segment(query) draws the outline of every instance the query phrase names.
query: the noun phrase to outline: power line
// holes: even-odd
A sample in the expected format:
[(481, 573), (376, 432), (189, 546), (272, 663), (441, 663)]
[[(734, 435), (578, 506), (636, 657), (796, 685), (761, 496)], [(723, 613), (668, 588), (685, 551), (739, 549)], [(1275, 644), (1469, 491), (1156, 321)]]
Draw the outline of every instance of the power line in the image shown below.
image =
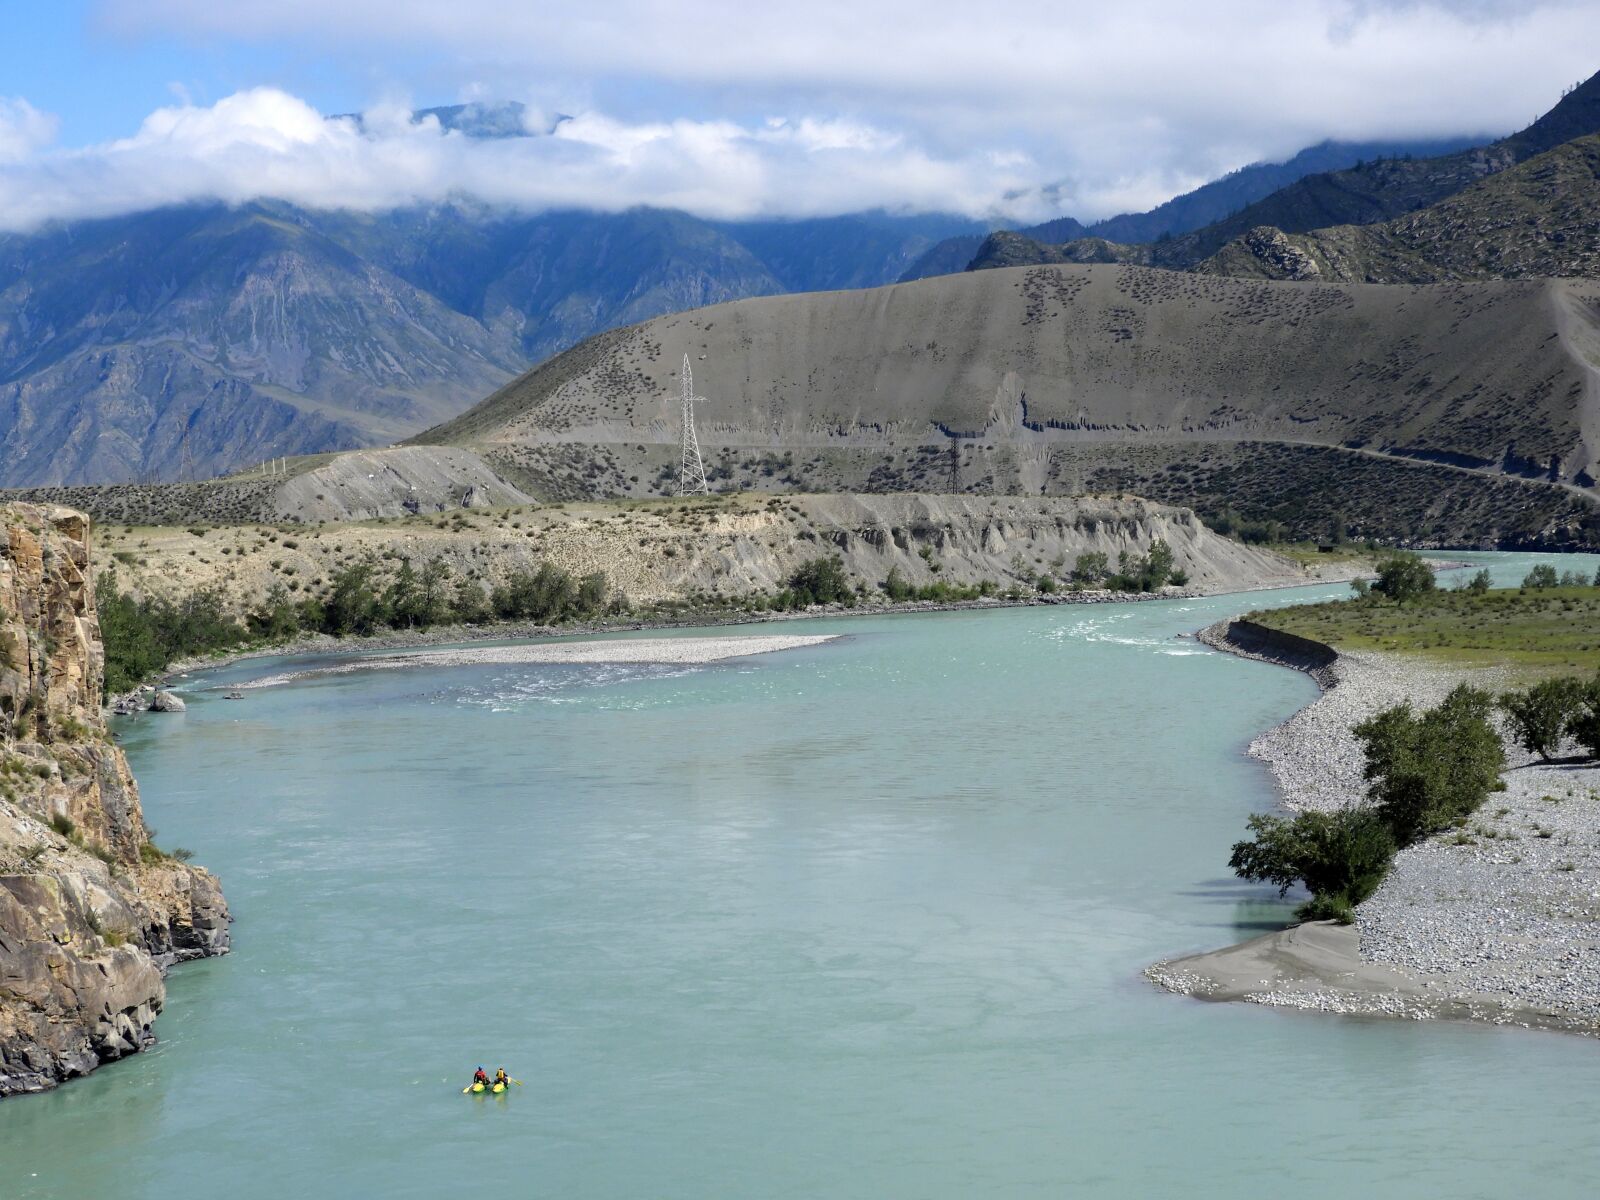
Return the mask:
[(709, 490), (700, 453), (694, 422), (694, 401), (692, 374), (689, 356), (685, 354), (683, 358), (681, 382), (681, 445), (678, 496), (697, 495), (709, 495)]

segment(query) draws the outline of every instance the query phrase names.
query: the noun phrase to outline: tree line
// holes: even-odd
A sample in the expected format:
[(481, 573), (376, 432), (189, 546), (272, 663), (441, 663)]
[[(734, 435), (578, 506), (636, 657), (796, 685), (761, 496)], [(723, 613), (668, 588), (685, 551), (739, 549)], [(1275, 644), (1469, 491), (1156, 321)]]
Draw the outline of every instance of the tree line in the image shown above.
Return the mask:
[[(453, 624), (479, 624), (500, 620), (556, 624), (631, 613), (627, 599), (614, 594), (603, 572), (579, 577), (548, 563), (513, 572), (492, 589), (473, 577), (455, 575), (444, 561), (435, 558), (418, 567), (408, 558), (386, 576), (375, 559), (366, 558), (334, 570), (320, 594), (295, 596), (282, 581), (274, 583), (260, 602), (238, 617), (219, 587), (201, 589), (176, 600), (121, 591), (114, 567), (98, 575), (97, 592), (105, 660), (105, 688), (110, 695), (128, 691), (180, 659), (281, 642), (309, 632), (344, 637)], [(751, 611), (796, 611), (819, 605), (855, 606), (872, 594), (866, 584), (852, 582), (840, 556), (821, 556), (799, 564), (776, 590), (735, 597), (703, 597), (705, 607)], [(1114, 571), (1103, 551), (1079, 555), (1068, 577), (1072, 585), (1145, 593), (1188, 581), (1165, 542), (1157, 540), (1143, 556), (1123, 552)], [(876, 589), (891, 603), (969, 601), (997, 595), (1019, 600), (1025, 593), (1014, 587), (1004, 592), (993, 579), (965, 585), (939, 579), (914, 586), (894, 567)], [(1031, 581), (1040, 593), (1056, 591), (1054, 577), (1042, 575)]]
[(335, 570), (321, 595), (294, 597), (282, 582), (274, 583), (260, 603), (236, 617), (219, 587), (202, 589), (174, 601), (157, 595), (137, 597), (121, 590), (114, 569), (101, 573), (96, 582), (104, 654), (106, 692), (124, 692), (156, 674), (177, 659), (235, 649), (253, 643), (280, 642), (308, 632), (338, 637), (367, 635), (390, 629), (423, 629), (442, 624), (477, 624), (493, 620), (531, 621), (546, 624), (592, 619), (627, 608), (612, 592), (603, 572), (578, 577), (550, 564), (510, 573), (501, 584), (490, 589), (471, 577), (456, 577), (442, 560), (431, 560), (419, 570), (406, 558), (389, 579), (381, 578), (376, 562), (366, 559)]

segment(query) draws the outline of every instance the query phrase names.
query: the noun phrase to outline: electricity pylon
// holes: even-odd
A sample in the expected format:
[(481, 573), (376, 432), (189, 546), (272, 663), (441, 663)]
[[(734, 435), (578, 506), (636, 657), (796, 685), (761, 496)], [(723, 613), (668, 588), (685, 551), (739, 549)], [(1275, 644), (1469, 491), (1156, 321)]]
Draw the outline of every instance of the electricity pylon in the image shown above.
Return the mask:
[(695, 495), (709, 495), (709, 490), (699, 449), (694, 422), (694, 401), (692, 374), (689, 357), (685, 353), (682, 366), (681, 433), (681, 450), (678, 495), (682, 496)]

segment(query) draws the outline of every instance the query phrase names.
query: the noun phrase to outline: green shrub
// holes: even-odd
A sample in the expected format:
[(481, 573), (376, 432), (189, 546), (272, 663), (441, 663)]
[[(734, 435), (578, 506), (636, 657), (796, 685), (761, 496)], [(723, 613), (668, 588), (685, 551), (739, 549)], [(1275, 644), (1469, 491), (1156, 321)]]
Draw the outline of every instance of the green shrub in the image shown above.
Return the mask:
[(1521, 587), (1528, 589), (1548, 589), (1558, 587), (1560, 583), (1560, 579), (1554, 566), (1547, 564), (1539, 564), (1532, 568), (1524, 578)]
[(1377, 566), (1377, 580), (1371, 585), (1373, 590), (1400, 604), (1433, 591), (1437, 584), (1432, 567), (1417, 554), (1409, 552), (1394, 552), (1382, 559)]
[(841, 557), (818, 557), (800, 565), (790, 576), (788, 585), (794, 601), (791, 607), (805, 607), (812, 604), (840, 603), (854, 604), (855, 593), (845, 572)]
[(1518, 743), (1525, 749), (1548, 761), (1559, 747), (1563, 737), (1584, 706), (1585, 688), (1579, 680), (1571, 678), (1553, 678), (1533, 685), (1522, 691), (1505, 693), (1498, 699), (1498, 705), (1507, 715)]
[(1500, 738), (1488, 718), (1493, 702), (1488, 693), (1460, 684), (1437, 707), (1417, 715), (1408, 702), (1380, 712), (1353, 730), (1365, 748), (1369, 798), (1401, 847), (1470, 815), (1500, 786), (1499, 777), (1506, 763)]
[(97, 578), (96, 590), (105, 655), (105, 688), (112, 693), (128, 691), (178, 658), (232, 648), (248, 640), (251, 632), (229, 613), (225, 596), (216, 588), (201, 589), (177, 602), (148, 597), (138, 600), (120, 591), (114, 571), (107, 571)]
[(1586, 750), (1590, 757), (1600, 757), (1600, 675), (1594, 679), (1582, 685), (1573, 711), (1569, 716), (1566, 732)]
[(1137, 556), (1125, 550), (1119, 555), (1118, 570), (1105, 580), (1105, 585), (1112, 590), (1134, 592), (1152, 592), (1160, 590), (1171, 580), (1174, 568), (1174, 555), (1164, 540), (1156, 539), (1145, 556)]
[(1313, 898), (1296, 912), (1305, 921), (1348, 912), (1349, 908), (1367, 898), (1380, 884), (1395, 851), (1395, 841), (1386, 823), (1370, 806), (1360, 805), (1332, 812), (1309, 812), (1290, 817), (1256, 814), (1247, 822), (1254, 838), (1234, 844), (1229, 865), (1241, 878), (1277, 884), (1280, 896), (1297, 882), (1303, 882)]
[(1486, 569), (1479, 569), (1465, 585), (1465, 590), (1475, 594), (1483, 594), (1489, 590), (1492, 582), (1490, 572)]
[(1091, 551), (1078, 555), (1070, 574), (1071, 582), (1085, 586), (1095, 586), (1105, 580), (1109, 572), (1108, 556), (1103, 552)]

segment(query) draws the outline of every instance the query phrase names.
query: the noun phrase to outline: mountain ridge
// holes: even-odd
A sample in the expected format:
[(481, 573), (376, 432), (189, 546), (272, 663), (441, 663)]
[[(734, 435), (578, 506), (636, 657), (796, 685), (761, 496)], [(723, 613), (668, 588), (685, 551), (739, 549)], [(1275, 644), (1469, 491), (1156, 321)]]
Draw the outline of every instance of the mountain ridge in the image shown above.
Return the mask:
[[(1599, 72), (1565, 94), (1554, 107), (1522, 131), (1483, 145), (1432, 158), (1385, 158), (1341, 170), (1307, 175), (1223, 219), (1171, 238), (1117, 248), (1115, 259), (1178, 270), (1194, 270), (1229, 244), (1259, 229), (1273, 228), (1289, 235), (1327, 228), (1376, 224), (1420, 211), (1449, 198), (1486, 179), (1580, 137), (1600, 132), (1600, 77)], [(969, 269), (1081, 260), (1084, 251), (1071, 246), (1026, 245), (1026, 231), (1019, 242), (1014, 236), (997, 246), (988, 238), (973, 255)]]
[[(372, 215), (304, 210), (278, 201), (235, 206), (196, 204), (0, 237), (0, 485), (194, 478), (230, 472), (269, 457), (386, 444), (461, 410), (529, 365), (600, 330), (677, 310), (793, 288), (874, 285), (896, 277), (917, 252), (965, 219), (868, 213), (815, 221), (718, 224), (667, 210), (640, 209), (613, 214), (558, 212), (522, 216), (467, 203)], [(776, 265), (770, 267), (739, 238), (747, 238)]]
[[(974, 272), (865, 291), (753, 299), (665, 317), (596, 337), (528, 372), (464, 414), (411, 440), (470, 449), (529, 493), (556, 498), (654, 495), (671, 488), (676, 466), (676, 374), (684, 353), (694, 360), (699, 440), (716, 486), (832, 491), (951, 490), (1034, 494), (1117, 487), (1214, 512), (1221, 501), (1317, 535), (1347, 504), (1370, 534), (1467, 538), (1475, 527), (1501, 541), (1589, 519), (1600, 460), (1600, 393), (1588, 348), (1600, 334), (1600, 283), (1533, 281), (1400, 287), (1262, 282), (1117, 265), (1071, 265)], [(1455, 515), (1438, 511), (1440, 494), (1457, 494)]]
[[(1251, 163), (1142, 213), (1123, 213), (1085, 226), (1069, 217), (1063, 231), (1054, 228), (1064, 222), (1053, 222), (1007, 231), (1046, 245), (1057, 245), (1084, 238), (1094, 238), (1118, 245), (1135, 245), (1153, 242), (1162, 237), (1185, 233), (1217, 221), (1307, 175), (1336, 169), (1369, 159), (1423, 157), (1452, 152), (1477, 144), (1478, 138), (1462, 137), (1411, 141), (1337, 141), (1329, 138), (1280, 162)], [(977, 256), (985, 237), (971, 235), (947, 240), (932, 247), (898, 279), (902, 282), (961, 271)]]

